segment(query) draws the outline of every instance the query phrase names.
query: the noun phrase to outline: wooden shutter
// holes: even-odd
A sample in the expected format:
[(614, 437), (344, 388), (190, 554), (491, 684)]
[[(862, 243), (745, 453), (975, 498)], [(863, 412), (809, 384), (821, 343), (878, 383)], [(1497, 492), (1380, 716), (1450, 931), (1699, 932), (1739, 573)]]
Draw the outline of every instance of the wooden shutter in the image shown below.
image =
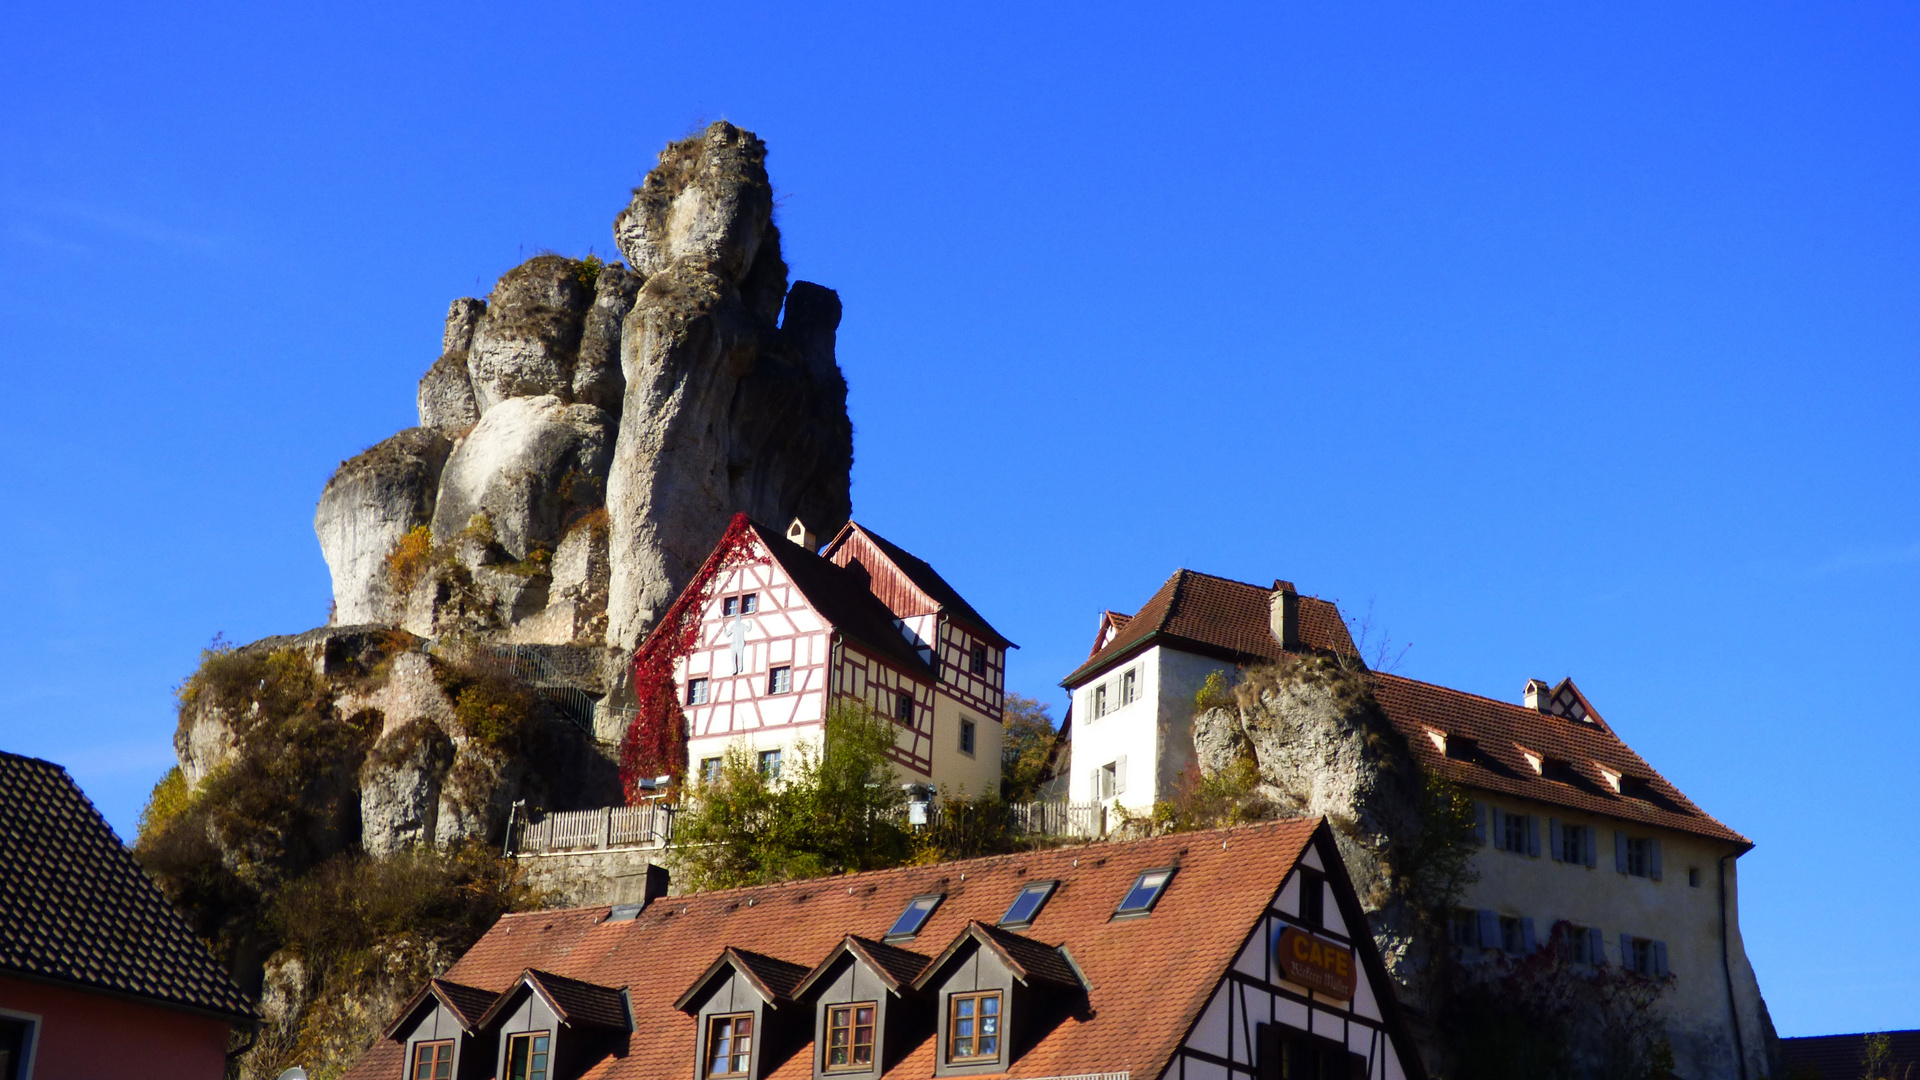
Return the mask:
[(1589, 949), (1591, 956), (1591, 961), (1594, 966), (1604, 966), (1606, 961), (1604, 949), (1604, 937), (1601, 930), (1595, 926), (1584, 931), (1589, 935)]
[(1653, 944), (1654, 973), (1656, 977), (1665, 978), (1669, 974), (1667, 962), (1667, 947), (1665, 942), (1656, 940)]
[(1621, 967), (1626, 970), (1634, 970), (1633, 940), (1631, 935), (1623, 932), (1619, 936), (1619, 941), (1621, 952)]
[(1092, 800), (1099, 801), (1105, 797), (1101, 789), (1102, 769), (1096, 768), (1090, 772), (1090, 796)]
[(1489, 806), (1489, 816), (1493, 837), (1493, 846), (1499, 850), (1508, 850), (1506, 836), (1506, 819), (1508, 815), (1497, 806)]
[(1562, 826), (1558, 818), (1549, 818), (1548, 833), (1548, 843), (1549, 855), (1553, 861), (1562, 861)]
[(1120, 755), (1116, 762), (1115, 769), (1115, 795), (1123, 794), (1126, 790), (1127, 784), (1127, 755)]
[(1526, 815), (1527, 854), (1531, 857), (1540, 857), (1540, 840), (1537, 815)]
[(1615, 839), (1616, 869), (1618, 873), (1625, 874), (1629, 873), (1628, 848), (1628, 841), (1625, 833), (1615, 829), (1614, 835)]
[(1478, 930), (1479, 945), (1484, 948), (1499, 948), (1501, 943), (1497, 913), (1490, 909), (1477, 909), (1476, 914)]
[(1530, 917), (1522, 917), (1521, 922), (1521, 930), (1523, 955), (1531, 956), (1537, 949), (1534, 920)]
[(1476, 801), (1474, 805), (1474, 824), (1473, 829), (1474, 841), (1478, 844), (1483, 845), (1487, 843), (1489, 808), (1484, 802)]
[(1661, 841), (1653, 838), (1650, 842), (1649, 876), (1651, 880), (1658, 881), (1662, 880), (1662, 854)]
[(1594, 826), (1584, 826), (1584, 844), (1585, 864), (1589, 869), (1597, 866), (1597, 832)]

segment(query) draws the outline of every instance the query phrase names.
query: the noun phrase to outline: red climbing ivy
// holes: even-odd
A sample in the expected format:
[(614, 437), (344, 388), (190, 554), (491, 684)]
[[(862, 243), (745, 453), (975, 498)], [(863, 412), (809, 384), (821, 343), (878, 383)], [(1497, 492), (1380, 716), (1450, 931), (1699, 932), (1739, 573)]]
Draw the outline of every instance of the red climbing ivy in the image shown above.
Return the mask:
[(663, 775), (683, 776), (686, 765), (687, 726), (674, 676), (679, 662), (691, 653), (698, 641), (702, 613), (723, 571), (747, 559), (752, 543), (751, 524), (746, 514), (735, 514), (718, 545), (636, 652), (632, 661), (632, 683), (638, 709), (622, 741), (620, 765), (621, 781), (629, 803), (635, 803), (640, 795), (637, 786), (641, 780)]

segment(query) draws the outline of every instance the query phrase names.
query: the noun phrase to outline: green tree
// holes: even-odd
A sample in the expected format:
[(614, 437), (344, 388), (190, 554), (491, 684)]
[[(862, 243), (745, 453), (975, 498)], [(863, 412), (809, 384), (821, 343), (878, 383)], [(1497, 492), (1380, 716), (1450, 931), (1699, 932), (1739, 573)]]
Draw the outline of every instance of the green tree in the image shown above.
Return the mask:
[(753, 754), (738, 744), (727, 751), (717, 780), (697, 787), (690, 806), (675, 822), (674, 845), (677, 870), (696, 889), (725, 888), (903, 865), (913, 847), (902, 821), (905, 795), (891, 768), (889, 752), (894, 747), (894, 726), (860, 704), (842, 700), (829, 713), (821, 746), (802, 745), (777, 778), (763, 775)]
[(1002, 770), (1001, 796), (1007, 802), (1027, 802), (1037, 798), (1040, 786), (1047, 778), (1047, 770), (1059, 735), (1046, 703), (1016, 694), (1006, 696), (1003, 719)]

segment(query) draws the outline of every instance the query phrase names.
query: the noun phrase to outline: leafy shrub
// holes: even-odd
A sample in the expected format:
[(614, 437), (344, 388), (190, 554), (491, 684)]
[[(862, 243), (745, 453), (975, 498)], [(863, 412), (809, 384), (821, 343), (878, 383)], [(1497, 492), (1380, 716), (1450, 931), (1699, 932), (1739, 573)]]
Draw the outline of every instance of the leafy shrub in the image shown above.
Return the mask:
[[(1046, 705), (1034, 699), (1010, 693), (1004, 700), (1001, 797), (1008, 802), (1025, 802), (1038, 798), (1038, 789), (1046, 779), (1058, 739), (1058, 733)], [(951, 800), (944, 800), (942, 805), (951, 805)]]
[(589, 290), (594, 289), (600, 274), (605, 269), (606, 265), (598, 256), (590, 251), (585, 258), (579, 261), (575, 267), (575, 275), (580, 284)]
[(409, 592), (435, 560), (436, 555), (431, 528), (421, 524), (400, 537), (385, 558), (385, 565), (389, 583), (396, 594), (404, 595)]
[(157, 831), (188, 808), (191, 803), (191, 794), (182, 771), (177, 765), (168, 770), (153, 788), (148, 801), (138, 820), (137, 837), (145, 836)]

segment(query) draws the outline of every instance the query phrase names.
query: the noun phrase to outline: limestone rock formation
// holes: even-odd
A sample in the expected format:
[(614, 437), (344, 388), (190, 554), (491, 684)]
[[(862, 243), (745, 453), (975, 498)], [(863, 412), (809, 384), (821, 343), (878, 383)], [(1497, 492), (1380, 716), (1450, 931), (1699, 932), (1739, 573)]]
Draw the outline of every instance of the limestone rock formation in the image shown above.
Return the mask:
[(586, 315), (596, 296), (581, 263), (556, 255), (540, 255), (507, 272), (497, 284), (474, 331), (468, 359), (469, 372), (479, 412), (483, 416), (498, 403), (516, 397), (542, 395), (570, 396)]
[(454, 744), (439, 726), (421, 718), (384, 739), (369, 756), (361, 771), (362, 848), (370, 855), (386, 855), (415, 844), (435, 842), (443, 780), (454, 762)]
[(486, 310), (486, 302), (475, 298), (460, 298), (451, 303), (443, 332), (443, 352), (419, 382), (417, 405), (421, 427), (434, 429), (455, 438), (478, 421), (479, 415), (468, 364), (470, 350), (475, 331)]
[(389, 586), (386, 558), (406, 533), (433, 520), (441, 474), (451, 446), (442, 433), (425, 427), (405, 430), (342, 464), (322, 492), (313, 524), (334, 582), (335, 622), (343, 625), (398, 622), (401, 603)]
[(631, 650), (695, 570), (735, 511), (773, 522), (800, 516), (824, 536), (836, 530), (850, 515), (851, 426), (845, 411), (846, 385), (832, 354), (841, 306), (832, 291), (801, 282), (788, 289), (762, 143), (750, 133), (720, 122), (667, 150), (615, 224), (615, 236), (629, 263), (646, 281), (624, 327), (622, 345), (625, 397), (608, 489), (610, 548), (609, 644)]
[(508, 398), (489, 410), (446, 459), (433, 518), (434, 538), (444, 544), (468, 527), (475, 515), (486, 515), (494, 539), (512, 558), (524, 560), (539, 547), (551, 551), (559, 542), (563, 525), (603, 504), (604, 477), (613, 448), (614, 422), (605, 412), (591, 405), (567, 405), (554, 395)]

